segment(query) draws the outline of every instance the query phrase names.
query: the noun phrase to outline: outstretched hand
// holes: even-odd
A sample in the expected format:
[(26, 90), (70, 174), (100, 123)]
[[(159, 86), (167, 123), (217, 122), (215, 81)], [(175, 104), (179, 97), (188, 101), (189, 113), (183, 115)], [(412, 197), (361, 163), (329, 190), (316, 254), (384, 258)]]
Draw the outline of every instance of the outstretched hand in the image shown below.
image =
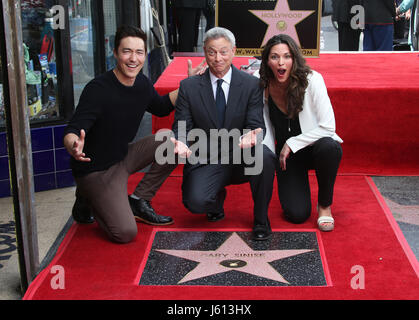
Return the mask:
[(83, 152), (85, 141), (86, 132), (82, 129), (80, 132), (80, 137), (74, 134), (68, 134), (65, 138), (64, 145), (65, 143), (66, 148), (69, 153), (75, 160), (83, 162), (90, 162), (91, 160), (90, 158), (86, 157), (85, 153)]
[(182, 158), (189, 158), (192, 153), (192, 152), (184, 143), (180, 141), (175, 139), (176, 138), (170, 137), (171, 141), (175, 144), (174, 153), (179, 155)]
[(242, 138), (239, 144), (239, 147), (243, 149), (250, 148), (256, 145), (257, 139), (257, 135), (263, 131), (261, 128), (256, 128), (258, 129), (255, 129), (242, 136)]
[(188, 65), (188, 77), (195, 75), (202, 75), (208, 67), (206, 64), (206, 60), (204, 59), (197, 67), (193, 68), (192, 67), (192, 62), (189, 58), (187, 61)]

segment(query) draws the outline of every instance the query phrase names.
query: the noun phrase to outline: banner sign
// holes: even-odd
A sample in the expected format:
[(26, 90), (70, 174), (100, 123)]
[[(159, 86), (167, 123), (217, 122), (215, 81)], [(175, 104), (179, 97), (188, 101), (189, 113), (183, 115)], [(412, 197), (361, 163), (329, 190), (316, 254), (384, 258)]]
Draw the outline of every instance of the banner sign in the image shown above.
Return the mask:
[(216, 13), (216, 26), (224, 27), (232, 31), (236, 38), (237, 56), (261, 56), (262, 48), (272, 36), (283, 33), (292, 37), (300, 47), (304, 56), (319, 56), (319, 51), (320, 29), (322, 0), (217, 0)]

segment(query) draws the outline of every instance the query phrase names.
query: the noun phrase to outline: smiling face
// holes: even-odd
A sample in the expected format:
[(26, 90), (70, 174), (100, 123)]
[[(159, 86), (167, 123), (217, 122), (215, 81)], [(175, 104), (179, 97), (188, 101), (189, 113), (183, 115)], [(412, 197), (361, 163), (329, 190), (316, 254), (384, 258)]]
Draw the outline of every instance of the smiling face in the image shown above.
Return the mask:
[(116, 52), (114, 49), (114, 56), (117, 62), (114, 72), (119, 81), (123, 84), (127, 86), (131, 86), (133, 85), (138, 74), (141, 70), (144, 64), (146, 55), (144, 43), (143, 39), (136, 37), (126, 37), (121, 40), (119, 47), (118, 47)]
[(204, 48), (206, 60), (210, 70), (217, 78), (221, 78), (227, 73), (230, 68), (236, 49), (225, 37), (221, 37), (216, 39), (211, 39), (206, 42)]
[(293, 57), (291, 52), (287, 44), (281, 43), (272, 47), (269, 54), (267, 64), (271, 70), (273, 74), (274, 78), (272, 80), (276, 81), (279, 85), (287, 85), (289, 80), (293, 65)]

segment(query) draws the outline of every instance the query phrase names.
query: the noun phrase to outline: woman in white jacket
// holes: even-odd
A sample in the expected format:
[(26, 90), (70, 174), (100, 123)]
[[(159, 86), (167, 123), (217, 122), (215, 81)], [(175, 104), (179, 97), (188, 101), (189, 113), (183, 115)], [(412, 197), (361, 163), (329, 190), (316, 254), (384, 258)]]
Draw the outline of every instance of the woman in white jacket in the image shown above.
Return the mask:
[(304, 58), (294, 40), (286, 35), (277, 35), (269, 40), (263, 51), (260, 72), (261, 83), (265, 90), (265, 111), (269, 111), (269, 116), (276, 145), (276, 153), (279, 158), (277, 169), (278, 191), (281, 204), (286, 218), (295, 223), (302, 223), (309, 218), (311, 210), (311, 201), (308, 174), (308, 169), (315, 169), (319, 189), (318, 196), (318, 228), (323, 231), (331, 231), (334, 227), (334, 220), (331, 213), (335, 180), (342, 155), (342, 150), (340, 145), (343, 141), (335, 132), (335, 120), (333, 110), (324, 81), (321, 75), (307, 66)]

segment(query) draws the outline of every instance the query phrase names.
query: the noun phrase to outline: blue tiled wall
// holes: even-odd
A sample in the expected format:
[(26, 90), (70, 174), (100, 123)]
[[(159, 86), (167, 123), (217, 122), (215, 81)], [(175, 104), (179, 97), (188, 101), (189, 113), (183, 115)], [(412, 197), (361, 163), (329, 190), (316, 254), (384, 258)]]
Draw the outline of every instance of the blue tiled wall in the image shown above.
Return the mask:
[[(63, 146), (63, 133), (65, 125), (31, 129), (31, 137), (33, 165), (35, 192), (67, 187), (74, 186), (75, 184), (69, 165), (69, 161), (70, 157)], [(0, 135), (0, 197), (5, 197), (10, 196), (9, 165), (7, 150), (6, 135), (3, 131)]]

